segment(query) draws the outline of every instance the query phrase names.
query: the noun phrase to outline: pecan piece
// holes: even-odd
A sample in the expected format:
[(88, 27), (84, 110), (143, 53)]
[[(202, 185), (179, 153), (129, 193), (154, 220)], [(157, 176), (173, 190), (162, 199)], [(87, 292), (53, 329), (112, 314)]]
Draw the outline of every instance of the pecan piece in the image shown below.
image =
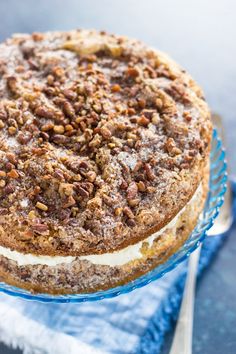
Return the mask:
[(64, 208), (68, 208), (76, 204), (76, 203), (75, 199), (71, 196), (69, 196), (66, 201), (62, 206)]
[(89, 192), (80, 185), (78, 185), (77, 184), (76, 189), (81, 197), (88, 198), (89, 196)]
[(54, 118), (55, 112), (51, 109), (45, 106), (38, 106), (35, 110), (35, 114), (39, 116), (40, 117), (49, 118), (47, 119), (52, 119)]
[(146, 175), (148, 180), (153, 181), (155, 178), (156, 177), (153, 171), (152, 170), (150, 165), (146, 163), (144, 165), (145, 172), (146, 170)]
[(123, 209), (123, 213), (130, 219), (133, 219), (134, 217), (134, 215), (131, 209), (127, 206), (126, 205)]
[(131, 182), (128, 187), (127, 190), (127, 199), (134, 199), (137, 194), (138, 190), (137, 184), (135, 182)]
[(27, 131), (23, 132), (20, 132), (17, 137), (18, 142), (22, 144), (23, 145), (28, 143), (32, 138), (32, 133), (31, 133)]
[(41, 234), (47, 233), (49, 232), (48, 225), (42, 223), (36, 222), (35, 224), (34, 222), (31, 226), (31, 228), (33, 231), (34, 232)]

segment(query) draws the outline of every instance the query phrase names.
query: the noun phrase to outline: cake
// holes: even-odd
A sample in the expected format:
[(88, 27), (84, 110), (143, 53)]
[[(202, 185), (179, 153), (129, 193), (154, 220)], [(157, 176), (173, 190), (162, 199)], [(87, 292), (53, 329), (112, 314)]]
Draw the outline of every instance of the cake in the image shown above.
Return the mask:
[(32, 292), (44, 292), (54, 294), (87, 293), (122, 285), (144, 274), (165, 261), (182, 246), (196, 225), (207, 196), (209, 172), (209, 156), (212, 132), (210, 114), (201, 89), (187, 73), (166, 55), (136, 40), (92, 30), (76, 30), (68, 32), (56, 32), (25, 34), (17, 34), (0, 45), (0, 258), (0, 281), (26, 289)]

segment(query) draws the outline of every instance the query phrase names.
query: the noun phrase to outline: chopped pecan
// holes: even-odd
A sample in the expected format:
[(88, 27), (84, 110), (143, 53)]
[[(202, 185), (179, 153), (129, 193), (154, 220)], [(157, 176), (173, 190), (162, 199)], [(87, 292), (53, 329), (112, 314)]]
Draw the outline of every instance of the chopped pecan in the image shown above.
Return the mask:
[(147, 126), (150, 122), (149, 118), (148, 118), (143, 115), (144, 116), (142, 116), (137, 119), (137, 123), (140, 125), (145, 126)]
[(0, 188), (1, 188), (5, 187), (6, 183), (6, 181), (4, 180), (0, 180)]
[(7, 208), (4, 208), (0, 207), (0, 215), (7, 215), (9, 212)]
[(65, 135), (57, 134), (52, 137), (53, 142), (60, 145), (61, 143), (62, 145), (65, 144), (68, 140), (68, 139)]
[(49, 230), (48, 225), (42, 223), (36, 222), (38, 223), (32, 223), (31, 226), (32, 231), (39, 234), (46, 234), (44, 233), (48, 234), (49, 232)]
[(40, 117), (48, 118), (49, 119), (53, 119), (55, 115), (55, 112), (51, 109), (45, 106), (38, 106), (35, 110), (35, 114), (39, 116)]
[(14, 169), (11, 170), (11, 171), (7, 173), (7, 176), (13, 179), (15, 179), (19, 178), (19, 173)]
[(17, 94), (18, 90), (17, 85), (17, 78), (14, 76), (9, 76), (7, 79), (7, 87), (12, 94)]
[(110, 139), (112, 135), (111, 131), (105, 127), (101, 127), (103, 128), (100, 128), (100, 132), (104, 139)]
[(76, 189), (80, 196), (86, 198), (90, 197), (89, 196), (89, 192), (84, 188), (80, 185), (78, 185), (80, 184), (76, 185)]
[(39, 202), (37, 202), (35, 206), (39, 209), (43, 211), (47, 211), (48, 210), (48, 206), (43, 203)]
[(93, 183), (95, 180), (97, 176), (95, 172), (93, 171), (89, 171), (86, 175), (86, 176), (88, 180), (88, 181)]
[(62, 198), (65, 196), (72, 196), (74, 192), (74, 188), (73, 184), (67, 183), (60, 183), (59, 188), (59, 193)]
[(156, 177), (153, 171), (152, 170), (150, 165), (146, 163), (145, 162), (144, 167), (147, 177), (148, 180), (153, 181)]
[(137, 206), (140, 202), (140, 199), (138, 198), (134, 198), (136, 199), (129, 199), (128, 202), (129, 206), (133, 207)]
[(140, 192), (144, 192), (146, 189), (146, 187), (143, 181), (140, 181), (137, 183), (138, 189)]
[(126, 205), (123, 209), (123, 212), (128, 218), (133, 219), (134, 217), (134, 215), (131, 209), (127, 206)]
[(132, 67), (131, 67), (126, 70), (126, 74), (128, 77), (137, 78), (135, 77), (139, 76), (139, 72), (136, 68)]
[(127, 199), (134, 199), (134, 196), (135, 198), (138, 192), (138, 188), (136, 183), (135, 182), (131, 182), (128, 187), (127, 190)]
[(23, 131), (25, 132), (19, 132), (18, 137), (17, 135), (17, 140), (22, 144), (27, 144), (32, 138), (32, 133), (27, 131)]
[(67, 198), (65, 202), (62, 206), (64, 208), (68, 208), (76, 204), (76, 203), (75, 199), (71, 196), (67, 197)]

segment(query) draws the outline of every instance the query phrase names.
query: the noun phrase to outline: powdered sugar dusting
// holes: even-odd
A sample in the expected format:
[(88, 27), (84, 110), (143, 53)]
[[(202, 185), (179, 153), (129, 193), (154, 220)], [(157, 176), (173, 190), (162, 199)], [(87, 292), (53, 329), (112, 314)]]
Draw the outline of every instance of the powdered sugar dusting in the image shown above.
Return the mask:
[(28, 199), (24, 198), (26, 199), (22, 199), (20, 202), (20, 204), (22, 208), (26, 208), (27, 207), (29, 203)]
[(18, 147), (19, 145), (18, 141), (13, 137), (9, 137), (7, 140), (7, 143), (8, 147)]
[(131, 170), (133, 170), (137, 163), (137, 159), (134, 155), (134, 154), (132, 155), (126, 152), (120, 152), (118, 156), (118, 159), (122, 162), (126, 164)]

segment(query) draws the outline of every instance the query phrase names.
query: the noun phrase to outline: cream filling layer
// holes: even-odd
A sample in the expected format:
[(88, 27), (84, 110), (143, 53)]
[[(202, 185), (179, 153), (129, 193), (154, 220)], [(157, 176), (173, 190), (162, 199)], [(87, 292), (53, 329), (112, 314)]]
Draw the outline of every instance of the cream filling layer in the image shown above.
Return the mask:
[(194, 212), (194, 208), (198, 202), (200, 202), (202, 195), (202, 184), (200, 183), (196, 191), (190, 200), (170, 222), (165, 226), (145, 239), (135, 244), (114, 252), (101, 254), (81, 256), (76, 257), (72, 256), (44, 256), (29, 254), (24, 254), (10, 249), (5, 247), (0, 246), (0, 255), (1, 255), (11, 260), (17, 262), (18, 266), (35, 265), (46, 265), (51, 267), (56, 266), (60, 264), (69, 264), (76, 260), (86, 260), (92, 263), (97, 265), (120, 266), (132, 261), (139, 259), (143, 257), (141, 250), (144, 243), (147, 243), (150, 248), (155, 240), (164, 233), (168, 229), (176, 229), (173, 231), (176, 231), (179, 219), (189, 205), (191, 212)]

